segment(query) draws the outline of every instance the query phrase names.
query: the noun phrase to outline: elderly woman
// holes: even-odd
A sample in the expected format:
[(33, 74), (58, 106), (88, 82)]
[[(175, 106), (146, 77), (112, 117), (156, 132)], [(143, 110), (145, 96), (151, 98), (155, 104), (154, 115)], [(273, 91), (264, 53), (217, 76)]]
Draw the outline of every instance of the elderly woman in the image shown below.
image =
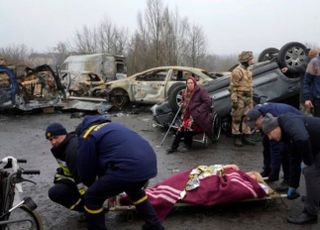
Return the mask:
[(212, 100), (208, 93), (205, 89), (198, 86), (196, 81), (194, 77), (189, 76), (186, 82), (186, 88), (182, 95), (182, 123), (177, 132), (174, 139), (170, 149), (168, 149), (167, 153), (172, 153), (177, 151), (181, 138), (184, 137), (184, 142), (185, 146), (183, 151), (189, 150), (192, 146), (193, 135), (198, 132), (206, 132), (207, 136), (212, 136), (212, 121), (211, 110)]

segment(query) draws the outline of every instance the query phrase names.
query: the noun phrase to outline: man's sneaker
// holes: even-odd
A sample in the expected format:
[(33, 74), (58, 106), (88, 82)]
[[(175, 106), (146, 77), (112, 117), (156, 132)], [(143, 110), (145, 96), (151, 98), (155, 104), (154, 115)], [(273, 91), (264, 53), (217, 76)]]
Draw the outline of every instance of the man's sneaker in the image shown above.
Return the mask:
[(238, 147), (242, 147), (243, 145), (240, 135), (235, 135), (234, 138), (234, 146)]
[(171, 154), (172, 153), (177, 152), (177, 149), (170, 148), (168, 149), (167, 150), (167, 154)]
[(270, 174), (270, 172), (268, 171), (263, 170), (265, 171), (260, 172), (260, 175), (263, 177), (268, 177)]
[(242, 137), (242, 143), (245, 145), (250, 145), (254, 146), (256, 143), (249, 137), (251, 136), (247, 134), (243, 134)]
[(184, 146), (178, 149), (178, 151), (182, 153), (184, 153), (189, 152), (191, 148)]
[(264, 181), (268, 182), (272, 182), (280, 180), (278, 179), (280, 178), (270, 175), (272, 176), (268, 175), (270, 176)]
[(288, 182), (285, 180), (283, 180), (275, 189), (276, 191), (281, 192), (287, 192), (287, 191), (289, 187)]
[(310, 224), (316, 224), (317, 222), (317, 215), (314, 215), (310, 214), (304, 210), (303, 212), (298, 215), (294, 216), (291, 216), (287, 217), (287, 222), (290, 223), (299, 225)]

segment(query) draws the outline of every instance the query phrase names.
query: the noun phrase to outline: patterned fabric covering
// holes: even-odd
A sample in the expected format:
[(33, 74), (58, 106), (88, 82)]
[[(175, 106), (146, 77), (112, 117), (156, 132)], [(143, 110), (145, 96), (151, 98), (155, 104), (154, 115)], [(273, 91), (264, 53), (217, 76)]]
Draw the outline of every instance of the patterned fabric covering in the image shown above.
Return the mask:
[(155, 209), (160, 219), (164, 219), (169, 213), (177, 202), (195, 205), (201, 205), (208, 206), (238, 201), (255, 198), (261, 198), (267, 196), (266, 193), (258, 182), (249, 177), (246, 173), (232, 169), (223, 169), (222, 165), (205, 166), (203, 165), (194, 169), (179, 173), (168, 178), (152, 187), (145, 189), (147, 195), (149, 200)]

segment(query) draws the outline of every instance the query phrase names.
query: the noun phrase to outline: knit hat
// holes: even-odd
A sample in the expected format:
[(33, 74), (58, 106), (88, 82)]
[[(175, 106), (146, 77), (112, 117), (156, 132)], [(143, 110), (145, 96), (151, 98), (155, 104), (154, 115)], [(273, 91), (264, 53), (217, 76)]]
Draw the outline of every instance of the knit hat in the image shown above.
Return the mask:
[(249, 125), (250, 129), (254, 129), (256, 125), (256, 120), (262, 115), (260, 111), (258, 109), (254, 108), (250, 110), (246, 115), (245, 121), (248, 127)]
[(47, 139), (50, 139), (52, 137), (62, 135), (66, 135), (67, 133), (66, 129), (59, 123), (53, 123), (51, 124), (47, 127), (45, 135)]
[(238, 58), (239, 62), (244, 63), (242, 62), (247, 62), (252, 59), (253, 59), (253, 55), (252, 51), (242, 51)]
[(263, 133), (267, 134), (269, 133), (276, 128), (279, 127), (278, 118), (273, 116), (272, 114), (268, 113), (267, 113), (264, 118), (263, 125), (263, 129), (262, 127)]

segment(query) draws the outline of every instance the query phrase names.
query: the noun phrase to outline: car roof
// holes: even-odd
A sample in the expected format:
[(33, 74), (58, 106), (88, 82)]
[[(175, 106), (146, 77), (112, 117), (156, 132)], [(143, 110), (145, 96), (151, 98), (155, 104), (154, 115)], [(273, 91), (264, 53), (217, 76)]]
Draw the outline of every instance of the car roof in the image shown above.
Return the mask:
[(159, 66), (161, 67), (156, 67), (145, 70), (141, 72), (136, 73), (128, 77), (129, 78), (134, 77), (136, 76), (144, 73), (147, 72), (154, 70), (167, 70), (171, 69), (176, 70), (182, 70), (194, 72), (198, 73), (207, 72), (206, 70), (199, 68), (183, 66)]

